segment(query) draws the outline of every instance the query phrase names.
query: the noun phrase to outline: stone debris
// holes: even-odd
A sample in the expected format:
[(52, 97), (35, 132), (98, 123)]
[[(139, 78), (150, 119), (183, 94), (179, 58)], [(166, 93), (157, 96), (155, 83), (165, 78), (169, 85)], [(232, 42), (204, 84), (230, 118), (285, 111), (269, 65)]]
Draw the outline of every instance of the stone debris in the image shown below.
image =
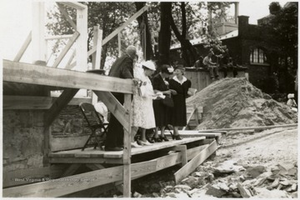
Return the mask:
[[(267, 168), (261, 165), (253, 166), (243, 166), (231, 161), (226, 161), (216, 166), (211, 162), (205, 163), (189, 176), (181, 181), (181, 183), (173, 186), (169, 185), (162, 189), (160, 194), (158, 194), (159, 197), (180, 198), (298, 198), (297, 188), (298, 189), (297, 173), (298, 168), (297, 164), (290, 163), (280, 164)], [(213, 175), (217, 168), (219, 172), (225, 172), (226, 176), (222, 176), (214, 177)], [(234, 169), (232, 173), (228, 174), (228, 169)]]

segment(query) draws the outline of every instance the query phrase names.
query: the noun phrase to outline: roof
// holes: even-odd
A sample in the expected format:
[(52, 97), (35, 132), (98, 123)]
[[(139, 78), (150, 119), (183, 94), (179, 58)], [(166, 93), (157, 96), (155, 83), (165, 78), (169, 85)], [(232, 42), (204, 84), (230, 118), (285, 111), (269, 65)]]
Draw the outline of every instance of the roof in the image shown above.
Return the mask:
[[(219, 37), (220, 40), (229, 39), (231, 38), (238, 37), (238, 30), (234, 30), (234, 31), (229, 32)], [(196, 39), (190, 40), (190, 42), (193, 46), (196, 45), (203, 44), (203, 40), (204, 41), (202, 38), (198, 38)], [(170, 49), (172, 50), (181, 48), (181, 44), (179, 43), (172, 45)]]

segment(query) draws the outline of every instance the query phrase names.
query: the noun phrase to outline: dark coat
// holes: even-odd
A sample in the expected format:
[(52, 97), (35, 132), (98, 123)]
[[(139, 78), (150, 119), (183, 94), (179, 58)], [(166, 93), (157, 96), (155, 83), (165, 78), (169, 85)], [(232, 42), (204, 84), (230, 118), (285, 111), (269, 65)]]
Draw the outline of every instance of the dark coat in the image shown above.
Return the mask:
[[(124, 132), (122, 124), (116, 119), (114, 115), (111, 115), (109, 124), (108, 128), (108, 132), (106, 136), (105, 145), (107, 147), (121, 147), (123, 146), (123, 142)], [(126, 78), (132, 79), (133, 77), (133, 59), (131, 58), (127, 55), (123, 55), (123, 56), (117, 59), (112, 66), (110, 72), (109, 71), (109, 76), (121, 78), (127, 79)], [(122, 104), (124, 103), (124, 94), (122, 93), (113, 93), (117, 100)]]
[[(170, 108), (166, 106), (162, 103), (162, 100), (153, 100), (153, 106), (155, 118), (156, 125), (157, 127), (166, 126), (168, 125), (170, 121), (169, 112)], [(157, 74), (151, 79), (153, 87), (154, 90), (165, 91), (169, 90), (169, 86), (165, 83), (161, 75), (159, 74)]]
[(186, 99), (188, 96), (187, 91), (188, 93), (188, 90), (191, 86), (191, 81), (187, 79), (186, 81), (181, 84), (175, 80), (173, 79), (172, 79), (169, 81), (170, 85), (170, 89), (176, 90), (177, 94), (172, 96), (174, 102), (174, 106), (171, 110), (170, 114), (171, 118), (171, 125), (176, 126), (186, 126), (187, 122), (186, 111)]
[(133, 78), (133, 59), (131, 58), (126, 54), (116, 60), (112, 66), (109, 73), (109, 76), (121, 78)]

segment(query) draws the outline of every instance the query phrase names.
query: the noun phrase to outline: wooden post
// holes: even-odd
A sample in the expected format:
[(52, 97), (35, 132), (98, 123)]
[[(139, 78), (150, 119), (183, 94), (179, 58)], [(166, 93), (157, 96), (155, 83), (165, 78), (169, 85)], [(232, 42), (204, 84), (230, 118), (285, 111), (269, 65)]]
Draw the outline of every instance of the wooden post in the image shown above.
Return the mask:
[(80, 34), (79, 38), (77, 40), (76, 57), (76, 61), (77, 65), (82, 71), (86, 71), (87, 69), (87, 29), (88, 31), (87, 22), (87, 13), (88, 11), (87, 6), (82, 5), (86, 8), (82, 9), (77, 9), (77, 30)]
[(33, 1), (32, 5), (33, 11), (33, 16), (32, 14), (33, 20), (32, 39), (32, 62), (38, 61), (46, 61), (46, 41), (44, 35), (45, 29), (45, 2), (41, 1)]
[(127, 197), (127, 198), (131, 197), (131, 94), (125, 94), (124, 97), (124, 105), (128, 118), (127, 118), (129, 122), (127, 129), (128, 130), (124, 129), (124, 143), (123, 162), (123, 197)]
[[(94, 26), (94, 34), (93, 43), (97, 48), (96, 52), (92, 55), (92, 68), (95, 69), (100, 69), (101, 67), (101, 59), (102, 43), (102, 39), (103, 31), (99, 29), (99, 26)], [(92, 104), (95, 105), (98, 101), (98, 97), (92, 93)]]
[(118, 54), (119, 52), (118, 56), (121, 57), (121, 35), (122, 34), (118, 33)]
[(18, 62), (20, 61), (22, 57), (29, 45), (32, 40), (32, 33), (30, 30), (30, 32), (21, 48), (16, 56), (13, 61)]

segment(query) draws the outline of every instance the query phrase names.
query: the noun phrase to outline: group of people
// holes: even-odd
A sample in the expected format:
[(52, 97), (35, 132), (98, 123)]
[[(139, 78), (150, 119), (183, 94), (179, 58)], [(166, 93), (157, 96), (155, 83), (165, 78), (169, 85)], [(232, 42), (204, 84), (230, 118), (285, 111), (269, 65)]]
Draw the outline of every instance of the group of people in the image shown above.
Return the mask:
[(218, 80), (219, 78), (218, 71), (223, 71), (224, 77), (224, 78), (227, 77), (227, 71), (231, 69), (233, 73), (233, 77), (236, 77), (238, 73), (237, 74), (237, 69), (240, 68), (244, 68), (242, 67), (237, 65), (236, 60), (232, 58), (226, 45), (225, 44), (224, 49), (223, 49), (217, 53), (211, 48), (208, 54), (204, 58), (200, 56), (200, 59), (196, 61), (195, 66), (196, 68), (200, 68), (205, 67), (209, 72), (209, 73), (211, 80)]
[[(132, 120), (131, 145), (134, 149), (146, 145), (152, 145), (153, 142), (169, 141), (168, 140), (164, 133), (167, 126), (172, 125), (173, 129), (172, 139), (176, 140), (180, 140), (181, 138), (178, 131), (179, 127), (186, 125), (186, 106), (185, 99), (187, 98), (189, 89), (191, 86), (191, 81), (184, 76), (185, 72), (184, 68), (180, 66), (174, 69), (173, 67), (167, 64), (161, 65), (158, 73), (156, 65), (153, 61), (148, 60), (136, 65), (137, 56), (137, 52), (134, 46), (127, 47), (126, 52), (122, 57), (118, 58), (112, 66), (109, 75), (115, 77), (127, 79), (132, 79), (138, 90), (132, 97)], [(123, 142), (124, 132), (123, 127), (117, 119), (112, 115), (111, 115), (105, 142), (105, 151), (119, 151), (123, 150)], [(112, 93), (122, 105), (124, 102), (124, 94), (120, 93)], [(152, 137), (147, 137), (146, 132), (148, 130), (154, 130), (154, 133)], [(139, 141), (135, 140), (138, 130), (140, 130), (140, 134)]]

